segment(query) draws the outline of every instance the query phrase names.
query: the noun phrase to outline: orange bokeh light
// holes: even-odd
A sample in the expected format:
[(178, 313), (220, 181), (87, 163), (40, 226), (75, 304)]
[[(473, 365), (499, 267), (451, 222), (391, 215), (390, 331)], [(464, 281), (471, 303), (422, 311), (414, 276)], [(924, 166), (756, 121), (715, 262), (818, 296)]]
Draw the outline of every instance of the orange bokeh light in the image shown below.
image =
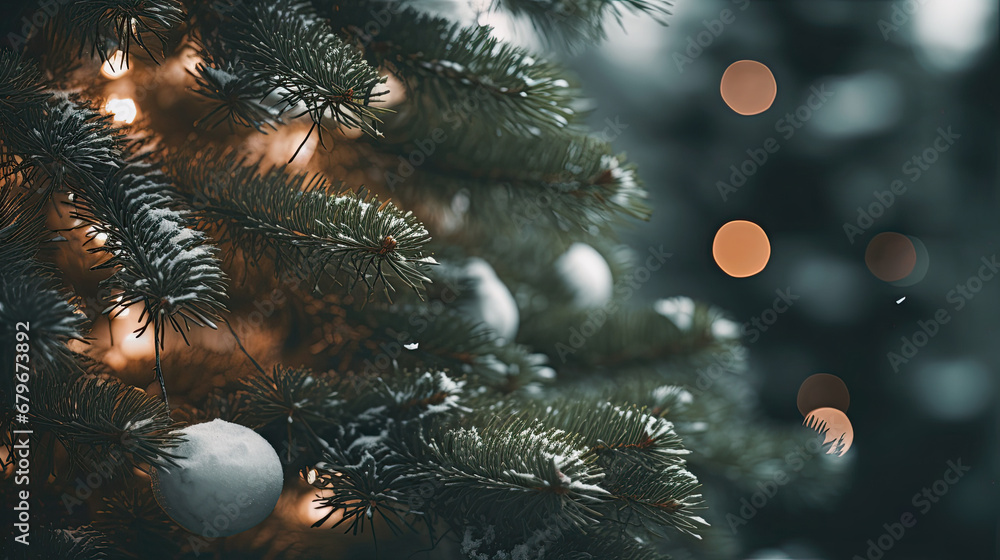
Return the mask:
[(727, 223), (720, 228), (715, 237), (712, 249), (714, 260), (725, 273), (731, 276), (739, 278), (748, 277), (758, 273), (766, 266), (770, 256), (770, 244), (766, 234), (761, 227), (752, 222), (741, 220), (736, 220)]
[(845, 413), (835, 408), (823, 407), (810, 412), (804, 420), (804, 425), (819, 432), (826, 430), (824, 444), (835, 442), (826, 453), (842, 455), (847, 452), (853, 443), (854, 435), (853, 426)]
[(870, 271), (879, 279), (888, 282), (892, 282), (904, 279), (913, 271), (917, 263), (917, 250), (913, 242), (905, 235), (893, 232), (885, 232), (877, 235), (869, 242), (865, 255), (865, 262)]
[(760, 62), (749, 60), (742, 60), (733, 63), (725, 71), (722, 77), (720, 88), (721, 95), (726, 104), (735, 112), (742, 115), (756, 115), (768, 109), (776, 98), (776, 81), (769, 68)]
[(845, 383), (837, 376), (824, 373), (818, 373), (808, 377), (801, 385), (798, 392), (796, 404), (801, 414), (805, 416), (812, 411), (824, 407), (834, 408), (846, 412), (850, 403), (849, 391)]

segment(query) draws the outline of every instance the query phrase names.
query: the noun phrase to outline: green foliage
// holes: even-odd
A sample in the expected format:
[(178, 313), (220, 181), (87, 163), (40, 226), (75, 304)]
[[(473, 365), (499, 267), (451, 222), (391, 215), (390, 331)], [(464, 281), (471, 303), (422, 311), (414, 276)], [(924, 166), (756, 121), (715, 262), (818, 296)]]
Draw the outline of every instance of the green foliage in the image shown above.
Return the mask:
[[(365, 52), (372, 65), (385, 67), (397, 76), (405, 86), (407, 96), (418, 110), (415, 116), (419, 118), (424, 111), (443, 113), (445, 122), (457, 121), (466, 127), (475, 126), (479, 134), (496, 134), (501, 130), (509, 133), (536, 134), (539, 130), (564, 128), (576, 120), (577, 114), (570, 106), (577, 92), (570, 84), (564, 70), (519, 48), (496, 39), (488, 27), (463, 27), (444, 18), (428, 16), (412, 8), (397, 8), (374, 36), (367, 35), (364, 24), (371, 17), (366, 4), (348, 3), (338, 10), (339, 21), (344, 21), (346, 29), (360, 42), (367, 45)], [(475, 119), (476, 114), (490, 114), (490, 119)], [(466, 104), (475, 109), (462, 110)]]
[(670, 13), (669, 9), (674, 3), (670, 0), (495, 0), (492, 4), (513, 14), (528, 17), (541, 35), (551, 43), (561, 42), (570, 46), (578, 46), (587, 41), (603, 40), (606, 35), (605, 23), (609, 19), (615, 19), (620, 23), (621, 17), (626, 11), (647, 13), (662, 23)]
[[(52, 268), (44, 265), (36, 259), (45, 231), (41, 216), (25, 213), (24, 209), (31, 206), (29, 198), (19, 187), (7, 185), (0, 187), (0, 338), (4, 341), (18, 341), (16, 333), (20, 330), (30, 350), (30, 364), (21, 364), (33, 370), (60, 371), (74, 366), (75, 356), (65, 345), (71, 340), (83, 340), (86, 321), (67, 292), (61, 288)], [(12, 397), (14, 367), (13, 363), (4, 363), (0, 370), (6, 373), (0, 383), (0, 392)], [(23, 322), (28, 328), (20, 328), (18, 324)]]
[(170, 418), (162, 400), (113, 378), (83, 376), (69, 382), (51, 375), (35, 374), (28, 385), (33, 399), (30, 418), (34, 430), (42, 434), (50, 434), (64, 446), (81, 469), (90, 470), (93, 463), (109, 456), (125, 458), (117, 463), (120, 472), (129, 472), (133, 466), (162, 466), (171, 464), (177, 456), (170, 451), (183, 441), (174, 431), (180, 428), (180, 424)]
[(133, 45), (136, 45), (155, 61), (156, 56), (146, 43), (155, 38), (160, 44), (160, 52), (167, 48), (167, 34), (171, 29), (179, 26), (185, 17), (181, 3), (176, 0), (83, 0), (72, 2), (70, 20), (75, 29), (85, 37), (83, 48), (86, 42), (90, 43), (90, 54), (97, 52), (102, 60), (108, 60), (116, 48), (125, 54), (124, 60), (126, 65)]
[[(281, 0), (276, 3), (250, 3), (235, 10), (234, 17), (219, 30), (220, 42), (204, 42), (214, 64), (199, 73), (204, 83), (197, 91), (216, 103), (216, 112), (225, 106), (230, 113), (247, 117), (245, 122), (255, 127), (271, 122), (248, 92), (263, 93), (269, 96), (268, 111), (281, 115), (289, 113), (294, 117), (308, 115), (318, 133), (322, 144), (326, 121), (376, 134), (378, 121), (377, 110), (369, 105), (382, 94), (374, 90), (384, 79), (351, 48), (332, 32), (328, 24), (316, 16), (305, 4), (289, 0)], [(229, 86), (231, 95), (221, 96), (217, 88), (221, 80), (236, 81)], [(212, 77), (208, 68), (216, 72)]]
[(107, 536), (88, 526), (83, 526), (73, 529), (59, 529), (52, 527), (40, 527), (32, 530), (30, 534), (30, 558), (46, 559), (57, 558), (68, 560), (103, 560), (114, 558), (113, 546)]
[(425, 274), (426, 267), (435, 261), (423, 252), (430, 235), (410, 212), (403, 212), (390, 202), (382, 203), (362, 190), (355, 192), (333, 187), (321, 176), (294, 173), (283, 167), (263, 171), (232, 154), (200, 153), (196, 161), (213, 163), (190, 166), (191, 158), (187, 153), (173, 158), (168, 166), (171, 175), (194, 209), (201, 224), (214, 226), (224, 240), (239, 248), (251, 263), (266, 257), (276, 263), (282, 272), (319, 279), (324, 276), (335, 277), (342, 270), (347, 270), (353, 281), (365, 283), (370, 297), (380, 285), (386, 294), (395, 289), (390, 280), (394, 279), (414, 290), (429, 280)]
[[(152, 324), (158, 340), (167, 321), (181, 333), (192, 324), (215, 327), (213, 320), (224, 307), (225, 278), (203, 233), (191, 229), (183, 212), (173, 209), (176, 202), (162, 176), (146, 155), (127, 156), (128, 151), (143, 148), (141, 144), (126, 146), (121, 131), (110, 125), (110, 119), (91, 108), (64, 97), (53, 96), (40, 105), (31, 84), (24, 84), (23, 102), (0, 113), (0, 145), (0, 169), (8, 176), (17, 176), (29, 187), (45, 193), (47, 198), (57, 190), (67, 189), (75, 196), (73, 216), (92, 227), (94, 234), (107, 234), (106, 244), (91, 250), (109, 255), (98, 267), (114, 269), (115, 273), (103, 283), (122, 295), (106, 312), (143, 302), (144, 329)], [(6, 65), (19, 65), (17, 58), (8, 57), (0, 61)]]

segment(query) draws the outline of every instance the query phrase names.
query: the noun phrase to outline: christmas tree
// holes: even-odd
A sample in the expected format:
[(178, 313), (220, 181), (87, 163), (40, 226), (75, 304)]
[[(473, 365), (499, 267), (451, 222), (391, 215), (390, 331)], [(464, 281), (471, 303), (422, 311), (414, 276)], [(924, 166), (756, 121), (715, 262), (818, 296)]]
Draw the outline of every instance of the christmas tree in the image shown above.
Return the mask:
[[(614, 238), (620, 224), (651, 217), (638, 171), (603, 137), (585, 128), (586, 100), (570, 72), (526, 49), (498, 40), (488, 27), (452, 20), (431, 5), (354, 0), (276, 1), (93, 0), (51, 3), (31, 13), (0, 57), (0, 304), (3, 490), (14, 533), (4, 544), (8, 556), (40, 558), (381, 558), (566, 559), (729, 558), (737, 551), (730, 528), (746, 521), (712, 509), (712, 493), (752, 490), (771, 478), (769, 463), (805, 449), (821, 459), (805, 461), (790, 483), (823, 478), (823, 489), (835, 488), (838, 463), (827, 451), (843, 445), (799, 426), (770, 425), (755, 408), (737, 325), (719, 309), (681, 297), (642, 302), (636, 291), (670, 266), (665, 248), (631, 249)], [(632, 10), (666, 22), (670, 6), (665, 0), (503, 0), (487, 7), (529, 20), (546, 42), (566, 48), (603, 39), (607, 23)]]

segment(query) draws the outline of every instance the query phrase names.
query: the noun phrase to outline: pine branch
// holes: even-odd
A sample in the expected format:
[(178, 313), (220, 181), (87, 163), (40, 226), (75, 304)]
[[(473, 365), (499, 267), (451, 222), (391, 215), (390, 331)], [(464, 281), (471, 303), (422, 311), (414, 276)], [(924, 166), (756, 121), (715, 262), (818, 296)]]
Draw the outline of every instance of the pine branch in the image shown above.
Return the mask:
[(195, 551), (196, 558), (201, 548), (206, 548), (210, 545), (206, 540), (195, 538), (182, 530), (167, 516), (155, 499), (148, 483), (118, 491), (103, 497), (99, 507), (95, 512), (93, 526), (104, 534), (114, 545), (116, 557), (140, 560), (172, 560), (180, 557), (182, 543), (187, 544), (196, 543), (200, 549)]
[[(45, 231), (41, 216), (26, 214), (23, 209), (29, 206), (29, 197), (17, 192), (18, 187), (9, 184), (0, 187), (0, 339), (12, 344), (22, 340), (30, 350), (31, 370), (62, 371), (70, 370), (75, 361), (74, 353), (65, 346), (71, 340), (82, 340), (87, 322), (70, 295), (60, 287), (51, 267), (45, 266), (36, 259)], [(0, 371), (7, 372), (0, 384), (0, 389), (10, 390), (15, 372), (13, 364), (2, 364)]]
[(184, 337), (191, 324), (216, 328), (215, 321), (225, 306), (225, 277), (205, 234), (190, 227), (190, 220), (182, 211), (170, 209), (177, 205), (165, 176), (146, 161), (138, 158), (124, 164), (122, 169), (109, 175), (102, 185), (84, 190), (73, 216), (91, 225), (94, 235), (105, 234), (107, 238), (103, 246), (90, 250), (110, 255), (97, 268), (110, 268), (116, 272), (103, 283), (122, 296), (104, 312), (111, 313), (141, 302), (145, 307), (139, 321), (146, 320), (140, 334), (152, 323), (157, 333), (163, 333), (166, 321)]
[(261, 100), (267, 96), (268, 90), (267, 84), (261, 76), (227, 62), (217, 67), (200, 63), (193, 74), (197, 83), (194, 91), (204, 97), (213, 108), (204, 116), (194, 123), (196, 127), (204, 123), (211, 129), (224, 122), (235, 123), (245, 127), (251, 127), (260, 132), (265, 132), (264, 127), (276, 129), (275, 125), (281, 121), (280, 112), (272, 106), (265, 105)]
[(92, 55), (96, 50), (102, 61), (108, 60), (115, 50), (120, 49), (124, 54), (123, 62), (126, 66), (134, 43), (155, 61), (157, 57), (147, 44), (153, 38), (160, 42), (160, 55), (166, 50), (168, 32), (182, 23), (185, 15), (181, 3), (176, 0), (81, 0), (72, 3), (69, 20), (75, 31), (83, 34), (84, 39), (80, 51), (89, 41)]
[[(266, 93), (273, 97), (270, 108), (280, 115), (291, 111), (293, 118), (308, 115), (318, 133), (322, 144), (327, 119), (344, 126), (359, 128), (370, 133), (377, 133), (378, 113), (369, 103), (382, 94), (373, 90), (385, 80), (379, 77), (376, 70), (368, 65), (354, 49), (344, 44), (331, 30), (328, 24), (317, 17), (305, 4), (289, 0), (280, 0), (276, 3), (247, 5), (235, 11), (233, 19), (219, 31), (219, 40), (204, 42), (215, 62), (232, 64), (224, 70), (229, 74), (240, 75), (239, 67), (251, 73), (237, 78), (247, 83), (264, 82)], [(251, 103), (245, 98), (236, 114), (252, 112)], [(234, 98), (228, 98), (229, 103), (240, 102)]]
[(331, 187), (321, 175), (294, 174), (284, 167), (262, 171), (231, 154), (204, 153), (199, 155), (194, 166), (189, 156), (178, 156), (169, 163), (170, 172), (203, 224), (215, 227), (225, 241), (233, 243), (253, 262), (263, 257), (270, 258), (284, 271), (318, 279), (324, 276), (335, 277), (343, 269), (366, 285), (370, 297), (381, 283), (385, 293), (394, 288), (390, 280), (394, 278), (417, 292), (428, 280), (423, 270), (435, 261), (422, 250), (429, 239), (428, 233), (410, 212), (403, 212), (390, 202), (381, 203), (362, 190), (354, 193)]
[(408, 7), (395, 11), (384, 25), (380, 25), (376, 35), (370, 35), (364, 24), (371, 19), (369, 4), (348, 2), (337, 9), (337, 22), (345, 22), (346, 30), (360, 43), (366, 45), (366, 55), (373, 66), (383, 66), (400, 78), (418, 117), (428, 109), (445, 112), (445, 121), (496, 135), (499, 130), (530, 135), (546, 129), (560, 130), (576, 121), (577, 113), (571, 107), (577, 93), (560, 67), (542, 60), (523, 49), (497, 40), (488, 27), (463, 27), (444, 18), (430, 16)]
[(451, 523), (460, 527), (473, 519), (486, 518), (504, 531), (525, 534), (547, 521), (558, 517), (562, 525), (576, 532), (600, 522), (601, 515), (596, 509), (611, 496), (597, 485), (603, 475), (584, 454), (574, 434), (539, 427), (529, 422), (515, 421), (496, 421), (482, 429), (458, 429), (427, 438), (423, 457), (418, 456), (409, 469), (414, 483), (439, 481), (432, 505), (439, 514), (446, 515)]
[[(186, 216), (170, 207), (177, 205), (168, 186), (145, 154), (126, 158), (130, 147), (125, 145), (121, 131), (111, 125), (110, 118), (68, 98), (52, 95), (47, 104), (36, 104), (23, 95), (24, 102), (5, 110), (0, 106), (0, 168), (8, 177), (17, 175), (29, 186), (49, 196), (57, 190), (68, 189), (74, 196), (74, 216), (93, 227), (94, 235), (104, 233), (108, 238), (105, 244), (92, 250), (110, 255), (98, 268), (115, 268), (115, 274), (104, 281), (106, 286), (122, 291), (121, 297), (107, 312), (141, 302), (145, 304), (143, 332), (151, 323), (160, 341), (166, 321), (183, 334), (178, 318), (189, 328), (190, 323), (215, 327), (213, 320), (224, 307), (224, 276), (203, 233), (189, 229)], [(0, 59), (1, 64), (18, 66), (22, 64), (17, 58)]]
[(600, 41), (606, 38), (605, 21), (611, 17), (619, 23), (625, 12), (645, 12), (664, 25), (666, 16), (670, 15), (671, 0), (494, 0), (492, 9), (503, 9), (515, 15), (528, 17), (542, 37), (551, 43), (563, 43), (572, 47), (579, 46), (586, 42)]
[[(557, 309), (549, 313), (530, 314), (523, 323), (520, 336), (535, 341), (537, 348), (552, 357), (558, 363), (571, 363), (584, 369), (588, 366), (597, 366), (622, 368), (671, 360), (690, 360), (723, 352), (733, 352), (738, 343), (738, 327), (713, 307), (684, 298), (673, 298), (658, 301), (652, 308), (625, 308), (622, 302), (614, 300), (598, 310)], [(586, 323), (597, 329), (592, 335), (583, 337), (579, 328)]]
[(31, 411), (31, 422), (37, 432), (51, 434), (61, 442), (79, 467), (90, 469), (87, 459), (92, 460), (109, 456), (123, 458), (117, 465), (120, 472), (144, 465), (161, 466), (172, 464), (177, 456), (170, 451), (182, 442), (182, 438), (173, 432), (181, 426), (171, 419), (162, 401), (116, 379), (85, 376), (69, 382), (50, 375), (34, 374), (29, 384), (33, 400)]
[(83, 526), (73, 529), (58, 529), (51, 527), (40, 527), (31, 531), (30, 536), (30, 557), (39, 559), (56, 558), (68, 560), (103, 560), (113, 558), (113, 544), (107, 536), (88, 526)]
[[(497, 335), (485, 326), (471, 322), (468, 318), (453, 310), (440, 310), (441, 301), (431, 301), (376, 308), (368, 311), (367, 319), (372, 326), (375, 338), (381, 339), (390, 347), (404, 346), (393, 356), (400, 367), (433, 369), (437, 368), (460, 373), (474, 383), (501, 393), (511, 393), (523, 390), (534, 390), (542, 383), (550, 381), (555, 376), (544, 355), (532, 352), (527, 346), (512, 344), (500, 345)], [(397, 327), (406, 324), (405, 340)]]

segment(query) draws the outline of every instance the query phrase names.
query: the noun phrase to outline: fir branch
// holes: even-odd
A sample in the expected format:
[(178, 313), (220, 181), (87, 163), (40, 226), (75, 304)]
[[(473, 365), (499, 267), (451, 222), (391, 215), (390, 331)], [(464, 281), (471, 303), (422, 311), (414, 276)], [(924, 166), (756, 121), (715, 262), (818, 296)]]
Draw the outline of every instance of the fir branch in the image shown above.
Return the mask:
[[(537, 390), (540, 384), (551, 381), (556, 374), (547, 364), (547, 358), (526, 346), (515, 344), (500, 345), (498, 337), (491, 329), (471, 321), (465, 316), (453, 310), (440, 310), (441, 301), (433, 300), (427, 303), (408, 303), (368, 310), (366, 318), (373, 328), (375, 337), (382, 339), (391, 347), (401, 347), (394, 357), (400, 367), (442, 369), (458, 373), (474, 384), (503, 393)], [(405, 338), (393, 326), (403, 322), (413, 328)]]
[(408, 7), (399, 9), (380, 26), (376, 35), (370, 35), (364, 25), (370, 18), (368, 3), (347, 3), (337, 9), (337, 21), (347, 22), (345, 26), (357, 41), (365, 45), (368, 58), (374, 66), (383, 66), (399, 77), (418, 116), (430, 108), (446, 113), (445, 120), (468, 127), (478, 125), (477, 130), (497, 134), (497, 129), (531, 135), (542, 129), (561, 129), (576, 121), (577, 113), (571, 107), (576, 94), (563, 70), (518, 47), (500, 41), (493, 36), (489, 27), (463, 27), (444, 18), (430, 16)]
[(138, 46), (156, 62), (156, 56), (147, 45), (150, 38), (159, 40), (161, 55), (166, 50), (167, 42), (166, 34), (173, 28), (179, 26), (185, 16), (181, 2), (175, 0), (80, 0), (72, 3), (69, 21), (77, 32), (84, 34), (85, 38), (81, 47), (81, 52), (86, 43), (90, 43), (92, 55), (96, 50), (102, 61), (109, 59), (114, 50), (119, 49), (124, 53), (123, 64), (127, 65), (133, 43)]
[(432, 257), (425, 256), (423, 248), (429, 240), (429, 234), (410, 212), (403, 212), (390, 202), (381, 203), (362, 190), (354, 192), (332, 188), (322, 176), (292, 173), (284, 167), (262, 171), (231, 154), (207, 154), (198, 156), (199, 164), (191, 165), (191, 157), (178, 156), (169, 165), (172, 176), (197, 213), (202, 224), (216, 227), (224, 239), (241, 249), (251, 262), (267, 256), (285, 271), (318, 279), (323, 276), (335, 277), (341, 269), (366, 285), (370, 297), (381, 283), (386, 295), (392, 288), (392, 277), (416, 291), (428, 280), (424, 272), (426, 265), (435, 263)]
[(344, 453), (332, 450), (320, 468), (314, 487), (333, 490), (333, 494), (318, 499), (317, 509), (330, 508), (328, 512), (311, 526), (319, 527), (338, 511), (343, 515), (331, 528), (346, 524), (345, 532), (351, 532), (355, 535), (364, 532), (366, 521), (374, 532), (374, 519), (382, 519), (396, 535), (402, 532), (401, 524), (413, 528), (405, 516), (408, 511), (404, 497), (394, 486), (405, 472), (401, 465), (381, 465), (370, 453), (365, 453), (356, 464), (351, 464)]
[(276, 99), (271, 105), (280, 114), (292, 112), (294, 117), (308, 115), (314, 124), (310, 131), (317, 130), (322, 144), (326, 118), (340, 125), (359, 128), (369, 133), (377, 133), (378, 113), (369, 103), (383, 94), (373, 90), (385, 80), (362, 59), (361, 55), (334, 35), (328, 24), (317, 17), (305, 4), (289, 0), (280, 0), (276, 3), (249, 5), (237, 11), (232, 21), (222, 31), (221, 49), (212, 53), (213, 59), (243, 66), (266, 84), (266, 91)]
[(578, 46), (586, 42), (600, 41), (606, 38), (605, 20), (612, 18), (620, 24), (625, 12), (645, 12), (664, 25), (666, 16), (670, 15), (671, 0), (494, 0), (492, 9), (503, 9), (515, 15), (528, 17), (542, 37), (552, 43), (560, 42), (572, 47)]
[(212, 129), (223, 122), (236, 123), (245, 127), (251, 127), (260, 132), (265, 132), (264, 127), (275, 129), (274, 125), (280, 121), (280, 114), (276, 109), (261, 102), (267, 96), (267, 84), (261, 76), (229, 63), (217, 66), (199, 63), (192, 74), (195, 78), (196, 84), (194, 91), (206, 99), (212, 108), (207, 114), (194, 123), (196, 127), (205, 124)]
[(325, 375), (317, 374), (305, 368), (290, 368), (276, 365), (268, 375), (255, 375), (240, 379), (238, 388), (246, 393), (246, 398), (240, 402), (240, 421), (256, 429), (268, 426), (285, 433), (287, 443), (285, 460), (291, 462), (295, 442), (305, 442), (305, 447), (317, 454), (324, 450), (324, 442), (320, 436), (348, 419), (341, 409), (346, 402), (339, 396), (343, 389)]
[(119, 467), (165, 466), (173, 463), (178, 456), (171, 451), (184, 440), (174, 432), (181, 426), (169, 417), (167, 409), (160, 400), (115, 378), (81, 377), (71, 382), (67, 382), (54, 376), (35, 374), (28, 385), (34, 397), (31, 410), (31, 421), (36, 431), (54, 435), (70, 453), (80, 467), (90, 469), (86, 458), (113, 456), (128, 458)]
[[(191, 545), (191, 539), (183, 539), (184, 533), (164, 512), (156, 500), (148, 483), (124, 489), (103, 497), (94, 515), (93, 526), (107, 536), (114, 545), (118, 557), (140, 560), (171, 560), (180, 557), (181, 541)], [(196, 543), (203, 547), (207, 546), (206, 542), (199, 539)]]
[(89, 526), (83, 526), (73, 529), (57, 529), (53, 527), (43, 526), (32, 530), (30, 534), (30, 557), (41, 559), (56, 558), (68, 560), (103, 560), (113, 558), (113, 544), (108, 537)]
[(587, 453), (602, 458), (601, 464), (608, 465), (619, 459), (640, 464), (648, 468), (662, 468), (683, 464), (683, 456), (690, 453), (682, 444), (671, 423), (635, 406), (619, 406), (587, 400), (566, 400), (528, 406), (519, 415), (526, 420), (533, 419), (548, 427), (580, 435), (582, 444), (586, 447)]
[(708, 523), (692, 512), (702, 506), (702, 495), (694, 493), (700, 486), (696, 477), (678, 464), (661, 470), (651, 470), (638, 464), (633, 463), (621, 466), (608, 476), (605, 486), (616, 498), (615, 519), (631, 527), (654, 535), (661, 534), (664, 527), (671, 527), (699, 539), (698, 531), (707, 527)]
[(585, 455), (575, 436), (559, 430), (544, 429), (527, 421), (496, 421), (482, 429), (461, 429), (449, 431), (426, 440), (426, 455), (412, 463), (410, 471), (414, 481), (440, 481), (440, 486), (433, 499), (436, 511), (449, 516), (451, 522), (462, 527), (470, 519), (485, 518), (504, 530), (524, 534), (547, 520), (558, 518), (563, 526), (579, 531), (599, 522), (601, 515), (597, 509), (610, 495), (597, 485), (603, 475)]
[[(152, 323), (160, 347), (166, 321), (183, 334), (178, 318), (189, 328), (190, 323), (215, 327), (213, 320), (224, 307), (224, 276), (203, 233), (187, 228), (187, 217), (171, 208), (176, 203), (169, 194), (170, 189), (147, 156), (135, 156), (123, 161), (129, 147), (124, 144), (122, 132), (111, 125), (109, 118), (66, 97), (53, 96), (46, 105), (20, 105), (18, 110), (0, 112), (0, 135), (0, 167), (9, 176), (17, 174), (31, 187), (50, 195), (54, 190), (68, 188), (74, 195), (74, 216), (93, 227), (95, 235), (101, 233), (108, 235), (107, 243), (92, 250), (108, 254), (109, 258), (97, 267), (115, 269), (115, 274), (104, 281), (106, 286), (122, 291), (121, 297), (107, 312), (141, 302), (145, 304), (143, 331)], [(17, 61), (5, 59), (0, 62), (9, 64)]]
[[(156, 333), (163, 333), (167, 320), (183, 337), (192, 324), (214, 328), (219, 313), (224, 310), (225, 278), (204, 233), (190, 228), (187, 216), (180, 211), (171, 209), (176, 204), (164, 175), (142, 159), (135, 159), (107, 177), (100, 187), (86, 189), (79, 198), (80, 202), (74, 216), (91, 225), (94, 233), (108, 235), (104, 245), (90, 250), (110, 255), (96, 268), (110, 268), (116, 272), (103, 283), (121, 296), (105, 312), (111, 313), (140, 302), (144, 304), (141, 333), (152, 323)], [(178, 319), (184, 322), (183, 329)]]
[[(61, 288), (52, 268), (41, 264), (36, 258), (45, 230), (41, 215), (26, 213), (25, 208), (29, 206), (29, 197), (15, 191), (16, 187), (9, 185), (0, 186), (0, 339), (12, 344), (23, 339), (31, 351), (31, 370), (64, 371), (71, 369), (75, 359), (74, 353), (65, 346), (71, 340), (82, 340), (87, 322), (69, 293)], [(0, 388), (10, 388), (15, 371), (9, 371), (0, 384)], [(0, 370), (5, 372), (15, 366), (4, 363)], [(19, 328), (21, 322), (27, 328)], [(15, 335), (20, 330), (24, 335)]]

